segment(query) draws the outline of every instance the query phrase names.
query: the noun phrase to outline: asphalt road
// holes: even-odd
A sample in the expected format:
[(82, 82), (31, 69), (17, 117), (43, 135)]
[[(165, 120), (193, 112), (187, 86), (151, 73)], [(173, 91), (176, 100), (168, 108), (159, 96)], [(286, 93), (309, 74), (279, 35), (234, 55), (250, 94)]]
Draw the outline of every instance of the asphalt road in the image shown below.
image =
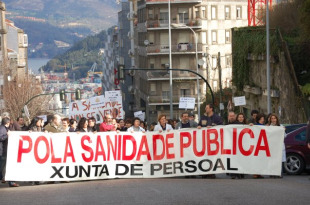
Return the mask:
[(32, 185), (29, 183), (20, 183), (21, 187), (11, 188), (6, 184), (0, 184), (0, 204), (4, 205), (8, 204), (12, 205), (17, 204), (21, 205), (32, 204), (85, 204), (89, 205), (96, 204), (209, 204), (265, 204), (288, 204), (301, 205), (310, 204), (310, 184), (309, 175), (291, 176), (286, 176), (282, 179), (273, 179), (266, 177), (263, 179), (253, 179), (247, 175), (245, 179), (237, 180), (233, 180), (224, 175), (217, 175), (217, 179), (168, 178), (154, 179), (120, 179), (91, 181), (54, 184)]

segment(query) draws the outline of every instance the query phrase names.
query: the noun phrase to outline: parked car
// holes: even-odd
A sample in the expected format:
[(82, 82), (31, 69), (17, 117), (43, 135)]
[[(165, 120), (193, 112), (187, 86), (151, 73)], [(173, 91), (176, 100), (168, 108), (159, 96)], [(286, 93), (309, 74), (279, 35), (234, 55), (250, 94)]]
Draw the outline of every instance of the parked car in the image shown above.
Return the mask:
[(287, 134), (297, 129), (307, 125), (308, 124), (288, 124), (290, 125), (285, 125), (285, 133)]
[(286, 162), (284, 165), (284, 169), (287, 174), (292, 175), (296, 175), (300, 174), (307, 169), (310, 169), (310, 149), (308, 149), (306, 142), (306, 126), (304, 126), (291, 132), (287, 135), (284, 141), (285, 142), (286, 152)]

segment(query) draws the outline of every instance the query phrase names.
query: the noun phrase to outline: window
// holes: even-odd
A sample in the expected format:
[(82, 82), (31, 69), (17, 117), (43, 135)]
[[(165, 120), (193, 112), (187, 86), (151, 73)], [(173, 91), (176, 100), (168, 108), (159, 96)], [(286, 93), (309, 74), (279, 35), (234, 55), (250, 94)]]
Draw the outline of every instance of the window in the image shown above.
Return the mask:
[(217, 31), (212, 31), (212, 36), (211, 34), (212, 38), (212, 44), (217, 44)]
[(295, 136), (295, 140), (298, 141), (300, 141), (305, 142), (306, 140), (306, 130), (303, 131), (299, 133), (299, 134)]
[(154, 43), (154, 38), (155, 40), (154, 33), (152, 32), (148, 32), (148, 37), (149, 45), (153, 45)]
[(202, 11), (202, 18), (206, 19), (207, 18), (206, 11), (206, 7), (201, 7)]
[(211, 6), (211, 19), (213, 20), (217, 18), (217, 7), (215, 6)]
[(188, 8), (179, 8), (178, 11), (179, 18), (179, 22), (182, 23), (186, 24), (190, 21), (187, 20), (189, 19)]
[(148, 19), (153, 20), (154, 18), (154, 12), (153, 8), (149, 8), (151, 9), (148, 9)]
[(237, 6), (236, 9), (236, 17), (237, 19), (241, 19), (242, 17), (242, 7), (241, 6)]
[(230, 12), (231, 14), (230, 10), (230, 6), (225, 6), (225, 19), (230, 19), (231, 17)]
[(170, 90), (169, 92), (170, 86), (168, 82), (164, 82), (163, 84), (162, 82), (162, 98), (163, 102), (167, 102), (170, 101)]
[[(190, 69), (189, 59), (190, 58), (185, 56), (181, 58), (180, 59), (180, 66), (179, 64), (180, 69)], [(189, 73), (186, 71), (180, 71), (180, 74), (186, 75)]]
[(217, 56), (212, 56), (212, 67), (214, 70), (217, 66)]
[(197, 7), (195, 7), (195, 14), (196, 18), (200, 18), (199, 12), (199, 8)]
[(225, 56), (226, 60), (225, 58), (226, 63), (226, 67), (231, 67), (232, 64), (231, 59), (231, 55), (227, 55)]
[(149, 61), (149, 67), (150, 69), (154, 69), (155, 67), (155, 59), (154, 58), (150, 58)]
[(151, 93), (154, 92), (152, 93), (156, 92), (156, 83), (151, 83), (150, 86), (150, 91)]
[(225, 43), (231, 43), (230, 32), (230, 30), (225, 30)]
[(164, 8), (160, 8), (160, 19), (159, 19), (161, 24), (168, 24), (169, 23), (168, 20), (168, 9)]
[(180, 89), (180, 97), (190, 97), (190, 93), (191, 95), (190, 90), (190, 89)]

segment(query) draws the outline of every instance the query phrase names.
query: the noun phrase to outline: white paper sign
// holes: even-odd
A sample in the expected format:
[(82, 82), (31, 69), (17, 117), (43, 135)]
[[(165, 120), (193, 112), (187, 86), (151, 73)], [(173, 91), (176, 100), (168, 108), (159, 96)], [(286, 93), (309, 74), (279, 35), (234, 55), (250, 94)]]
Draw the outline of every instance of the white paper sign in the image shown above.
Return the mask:
[(241, 97), (236, 97), (232, 98), (234, 99), (234, 102), (235, 106), (239, 106), (246, 105), (246, 101), (245, 96), (239, 96)]
[(180, 98), (179, 107), (181, 109), (194, 109), (195, 107), (195, 98), (183, 97)]
[(142, 121), (146, 120), (145, 119), (145, 112), (139, 111), (138, 111), (134, 113), (134, 117), (136, 117), (140, 119)]

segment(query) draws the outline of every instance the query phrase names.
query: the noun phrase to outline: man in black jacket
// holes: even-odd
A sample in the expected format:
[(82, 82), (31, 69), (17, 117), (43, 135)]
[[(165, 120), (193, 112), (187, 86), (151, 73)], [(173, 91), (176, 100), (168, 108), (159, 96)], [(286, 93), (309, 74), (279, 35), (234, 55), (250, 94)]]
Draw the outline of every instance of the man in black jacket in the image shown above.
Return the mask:
[(207, 104), (205, 109), (206, 111), (206, 113), (202, 116), (201, 117), (200, 121), (199, 121), (197, 129), (198, 128), (205, 127), (209, 127), (209, 128), (213, 126), (219, 125), (223, 125), (223, 122), (221, 117), (214, 113), (214, 108), (213, 104)]
[[(6, 117), (2, 119), (2, 123), (0, 126), (0, 162), (4, 160), (1, 160), (2, 157), (6, 157), (7, 155), (8, 138), (8, 134), (10, 123), (10, 119)], [(4, 182), (2, 174), (3, 173), (3, 169), (5, 169), (5, 165), (0, 164), (0, 176), (3, 181)], [(8, 182), (10, 187), (16, 187), (20, 186), (16, 183), (11, 181), (9, 182)]]

